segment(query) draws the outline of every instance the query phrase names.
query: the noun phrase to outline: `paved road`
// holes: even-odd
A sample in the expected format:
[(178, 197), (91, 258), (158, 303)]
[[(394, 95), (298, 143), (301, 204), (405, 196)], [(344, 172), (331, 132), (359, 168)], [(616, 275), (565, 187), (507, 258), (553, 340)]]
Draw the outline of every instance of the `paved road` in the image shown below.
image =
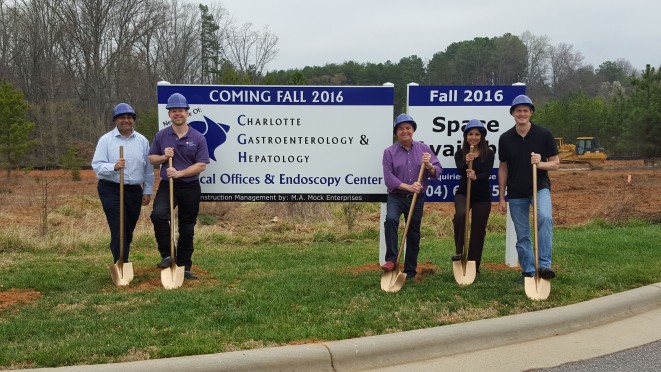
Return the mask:
[(504, 371), (550, 371), (554, 372), (603, 371), (661, 371), (661, 307), (650, 311), (604, 325), (556, 336), (483, 350), (386, 368), (374, 369), (380, 371), (422, 370), (427, 371), (476, 371), (481, 370), (493, 372)]
[(611, 354), (601, 357), (575, 362), (566, 363), (556, 367), (536, 370), (542, 372), (580, 372), (603, 371), (636, 372), (652, 372), (661, 371), (661, 341), (657, 341), (652, 343), (642, 346)]

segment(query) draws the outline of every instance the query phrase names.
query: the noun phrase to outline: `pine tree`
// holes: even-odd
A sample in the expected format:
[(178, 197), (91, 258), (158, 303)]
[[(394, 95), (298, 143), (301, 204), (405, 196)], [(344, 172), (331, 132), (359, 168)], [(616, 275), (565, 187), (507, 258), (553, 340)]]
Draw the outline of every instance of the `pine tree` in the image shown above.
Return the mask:
[(208, 6), (200, 4), (199, 8), (201, 12), (201, 19), (202, 23), (201, 28), (201, 52), (202, 72), (201, 80), (202, 84), (211, 84), (217, 82), (220, 72), (219, 66), (221, 65), (220, 60), (220, 45), (215, 33), (220, 29), (219, 25), (215, 22), (213, 15), (209, 14)]
[(29, 106), (21, 91), (13, 89), (11, 83), (0, 83), (0, 116), (2, 120), (0, 127), (0, 166), (7, 168), (7, 177), (9, 177), (12, 167), (16, 166), (22, 160), (26, 153), (36, 145), (36, 141), (30, 140), (29, 136), (35, 124), (24, 119)]

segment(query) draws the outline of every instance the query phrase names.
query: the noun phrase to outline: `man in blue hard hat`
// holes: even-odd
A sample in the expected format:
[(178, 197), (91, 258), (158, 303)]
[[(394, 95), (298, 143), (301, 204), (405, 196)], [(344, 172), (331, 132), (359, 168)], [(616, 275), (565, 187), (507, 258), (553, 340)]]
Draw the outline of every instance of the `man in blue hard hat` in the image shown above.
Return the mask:
[[(110, 249), (115, 263), (119, 260), (120, 238), (120, 172), (124, 172), (124, 207), (125, 211), (124, 226), (124, 262), (128, 262), (133, 233), (141, 212), (141, 206), (147, 206), (151, 200), (154, 178), (154, 168), (148, 161), (149, 142), (145, 137), (136, 131), (134, 127), (137, 116), (132, 107), (126, 103), (120, 103), (115, 107), (112, 119), (116, 127), (101, 137), (97, 144), (92, 162), (92, 167), (99, 181), (97, 187), (98, 192), (107, 220), (111, 234)], [(123, 157), (120, 157), (120, 146), (123, 146)]]
[[(384, 175), (384, 181), (388, 191), (387, 202), (387, 210), (384, 228), (386, 247), (385, 264), (381, 266), (384, 271), (391, 271), (396, 268), (398, 251), (398, 229), (401, 215), (406, 221), (413, 199), (413, 195), (417, 194), (416, 200), (407, 234), (404, 264), (404, 271), (409, 279), (415, 278), (416, 274), (420, 237), (420, 227), (423, 214), (424, 198), (427, 183), (427, 179), (439, 177), (442, 171), (441, 164), (428, 145), (413, 140), (413, 135), (418, 126), (411, 116), (402, 113), (394, 120), (393, 131), (397, 138), (397, 142), (384, 150), (382, 163)], [(425, 166), (421, 182), (417, 182), (421, 166)]]
[[(201, 188), (198, 175), (206, 169), (206, 165), (210, 162), (208, 149), (206, 140), (202, 134), (187, 124), (189, 106), (185, 97), (179, 93), (174, 93), (169, 97), (166, 107), (172, 125), (160, 130), (156, 135), (149, 151), (149, 161), (155, 166), (160, 166), (160, 183), (154, 201), (151, 217), (161, 259), (157, 266), (164, 268), (171, 266), (170, 248), (170, 226), (169, 179), (173, 178), (174, 207), (178, 208), (179, 235), (178, 239), (176, 261), (177, 266), (185, 266), (185, 279), (197, 279), (192, 272), (192, 256), (194, 249), (194, 229), (199, 211)], [(172, 167), (167, 166), (170, 158), (172, 158)]]
[(535, 273), (535, 259), (530, 234), (530, 206), (533, 200), (533, 164), (537, 164), (537, 195), (538, 205), (537, 212), (538, 220), (539, 276), (544, 279), (553, 279), (556, 273), (551, 269), (552, 249), (552, 207), (550, 191), (551, 183), (547, 171), (558, 170), (560, 162), (553, 134), (547, 129), (534, 124), (530, 120), (535, 108), (531, 99), (525, 95), (515, 97), (510, 108), (510, 113), (514, 118), (515, 126), (502, 134), (499, 140), (498, 153), (500, 162), (498, 174), (498, 180), (500, 192), (499, 211), (506, 214), (508, 205), (504, 198), (506, 190), (510, 213), (515, 229), (517, 238), (516, 247), (522, 274), (518, 281), (522, 285), (525, 277), (533, 277)]

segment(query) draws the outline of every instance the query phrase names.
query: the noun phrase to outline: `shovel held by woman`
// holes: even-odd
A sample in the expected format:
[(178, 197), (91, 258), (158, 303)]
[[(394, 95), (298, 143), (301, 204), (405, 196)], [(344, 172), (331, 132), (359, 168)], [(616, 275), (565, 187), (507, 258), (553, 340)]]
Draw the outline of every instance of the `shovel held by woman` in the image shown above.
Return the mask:
[[(396, 265), (397, 270), (387, 271), (382, 274), (381, 283), (381, 289), (387, 292), (398, 292), (403, 286), (406, 280), (407, 276), (403, 271), (403, 265), (401, 262), (402, 252), (404, 251), (406, 238), (408, 232), (418, 195), (418, 193), (415, 193), (412, 198), (411, 205), (408, 213), (404, 231), (398, 253)], [(425, 163), (422, 162), (417, 181), (419, 184), (422, 180), (425, 167)]]
[[(175, 289), (181, 287), (184, 281), (185, 268), (181, 266), (176, 265), (175, 247), (174, 240), (175, 236), (174, 199), (174, 191), (173, 178), (169, 177), (169, 194), (170, 216), (170, 249), (171, 265), (161, 270), (161, 280), (165, 289)], [(168, 159), (170, 169), (172, 166), (172, 158)]]
[(550, 294), (551, 286), (550, 280), (541, 278), (539, 275), (539, 263), (538, 240), (537, 200), (537, 165), (533, 163), (533, 219), (534, 241), (535, 271), (534, 277), (525, 277), (524, 280), (525, 292), (528, 298), (535, 300), (546, 300)]
[[(476, 261), (468, 261), (469, 245), (469, 235), (471, 190), (471, 179), (467, 179), (466, 203), (465, 214), (464, 237), (462, 256), (461, 261), (452, 261), (454, 278), (458, 284), (463, 286), (472, 284), (476, 277)], [(472, 171), (473, 159), (468, 164), (468, 169)], [(474, 146), (470, 145), (470, 152), (473, 153)]]
[[(127, 286), (134, 277), (132, 263), (128, 262), (124, 263), (124, 242), (125, 244), (124, 222), (124, 168), (120, 168), (119, 183), (119, 258), (117, 262), (109, 266), (110, 274), (114, 284), (117, 286)], [(123, 160), (123, 146), (119, 146), (119, 158)]]

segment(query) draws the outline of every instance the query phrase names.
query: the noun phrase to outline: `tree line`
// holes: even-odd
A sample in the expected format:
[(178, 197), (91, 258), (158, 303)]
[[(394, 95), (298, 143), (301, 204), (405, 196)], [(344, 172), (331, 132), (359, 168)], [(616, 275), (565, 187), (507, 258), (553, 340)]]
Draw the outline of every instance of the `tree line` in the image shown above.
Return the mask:
[[(426, 60), (416, 55), (405, 57), (396, 62), (362, 63), (351, 61), (288, 70), (268, 71), (268, 66), (278, 55), (278, 37), (266, 28), (255, 31), (250, 23), (237, 24), (222, 5), (207, 6), (176, 0), (0, 0), (0, 89), (0, 109), (13, 111), (14, 125), (0, 127), (0, 166), (55, 167), (77, 158), (85, 164), (90, 160), (98, 137), (110, 129), (112, 108), (119, 102), (129, 102), (138, 112), (137, 129), (150, 139), (157, 130), (156, 86), (159, 81), (187, 84), (367, 85), (395, 84), (395, 115), (405, 109), (407, 84), (411, 82), (427, 85), (506, 85), (523, 81), (538, 110), (533, 118), (568, 140), (580, 135), (599, 136), (609, 153), (621, 156), (659, 156), (658, 140), (648, 139), (660, 130), (661, 95), (659, 71), (651, 67), (637, 72), (626, 59), (604, 62), (597, 67), (584, 63), (582, 54), (567, 43), (552, 44), (548, 37), (533, 35), (529, 30), (518, 36), (507, 33), (498, 37), (482, 37), (453, 43)], [(27, 105), (14, 108), (12, 89), (20, 92)], [(650, 136), (640, 137), (641, 130)]]
[(221, 5), (207, 6), (177, 0), (0, 0), (0, 81), (7, 82), (22, 93), (29, 106), (25, 119), (35, 125), (30, 137), (38, 143), (28, 153), (22, 165), (41, 166), (59, 166), (68, 152), (74, 151), (81, 159), (90, 160), (97, 138), (113, 126), (110, 119), (113, 107), (120, 102), (129, 102), (138, 112), (138, 129), (149, 137), (156, 131), (156, 85), (161, 80), (184, 84), (209, 84), (221, 81), (245, 84), (260, 84), (265, 68), (276, 56), (278, 38), (266, 28), (256, 31), (250, 23), (237, 24)]

